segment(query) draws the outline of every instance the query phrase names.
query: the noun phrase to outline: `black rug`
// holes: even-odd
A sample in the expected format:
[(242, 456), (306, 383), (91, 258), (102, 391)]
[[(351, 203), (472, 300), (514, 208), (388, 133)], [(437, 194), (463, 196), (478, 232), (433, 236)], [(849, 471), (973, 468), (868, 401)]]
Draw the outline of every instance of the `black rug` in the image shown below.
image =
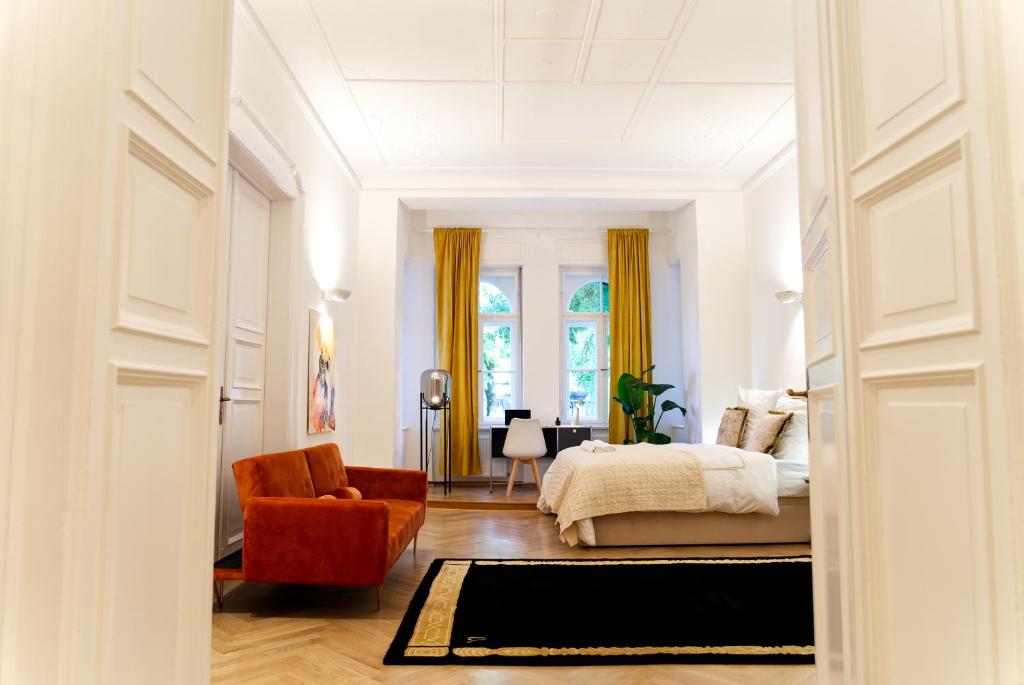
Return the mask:
[(441, 559), (434, 561), (420, 584), (384, 660), (384, 664), (577, 665), (663, 663), (813, 663), (814, 654), (810, 556), (791, 557), (688, 559), (465, 560)]

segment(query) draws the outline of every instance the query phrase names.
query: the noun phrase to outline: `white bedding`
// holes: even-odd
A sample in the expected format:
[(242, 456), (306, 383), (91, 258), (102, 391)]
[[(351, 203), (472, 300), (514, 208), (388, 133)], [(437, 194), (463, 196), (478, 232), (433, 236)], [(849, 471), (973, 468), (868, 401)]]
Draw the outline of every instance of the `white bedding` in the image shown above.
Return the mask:
[[(567, 489), (573, 486), (575, 471), (587, 468), (614, 468), (621, 472), (622, 482), (642, 475), (644, 470), (630, 466), (630, 456), (649, 464), (657, 455), (656, 461), (671, 462), (674, 450), (682, 461), (689, 455), (698, 460), (704, 473), (706, 504), (700, 511), (716, 511), (741, 514), (750, 513), (779, 514), (778, 495), (791, 496), (797, 491), (796, 483), (806, 486), (796, 467), (777, 468), (777, 461), (770, 455), (717, 445), (675, 443), (659, 447), (647, 445), (617, 446), (615, 451), (595, 454), (579, 448), (570, 448), (559, 453), (544, 477), (538, 507), (542, 512), (558, 514), (558, 503), (565, 499)], [(586, 544), (595, 544), (593, 525), (590, 517), (572, 521), (559, 520), (560, 537), (571, 544), (578, 540)], [(610, 500), (621, 499), (621, 492), (589, 493), (593, 497), (606, 497)], [(659, 506), (655, 503), (654, 510), (674, 510), (670, 504)], [(785, 484), (785, 494), (779, 492), (780, 478)]]

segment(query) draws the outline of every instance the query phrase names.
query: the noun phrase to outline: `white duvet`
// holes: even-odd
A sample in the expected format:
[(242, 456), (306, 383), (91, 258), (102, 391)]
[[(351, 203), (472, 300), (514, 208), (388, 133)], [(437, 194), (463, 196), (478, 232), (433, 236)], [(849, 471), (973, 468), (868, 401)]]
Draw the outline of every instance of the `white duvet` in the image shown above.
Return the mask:
[[(787, 486), (780, 494), (778, 462), (770, 455), (719, 445), (674, 443), (666, 446), (634, 445), (629, 446), (615, 445), (615, 451), (602, 453), (588, 452), (577, 446), (560, 452), (544, 476), (538, 506), (542, 512), (559, 514), (558, 504), (566, 500), (569, 488), (588, 479), (574, 477), (577, 470), (590, 468), (613, 469), (622, 476), (618, 482), (633, 482), (647, 474), (651, 463), (658, 463), (671, 470), (674, 459), (683, 467), (688, 455), (699, 462), (704, 474), (706, 500), (703, 508), (687, 511), (717, 511), (736, 514), (757, 513), (775, 515), (779, 513), (778, 494), (793, 496), (803, 483), (803, 474), (797, 475), (805, 465), (783, 469)], [(569, 544), (580, 542), (591, 545), (596, 544), (592, 519), (565, 520), (559, 519), (560, 537)], [(622, 495), (612, 485), (607, 492), (587, 492), (589, 499), (607, 498), (616, 511), (622, 511), (621, 502)], [(635, 510), (674, 510), (667, 493), (664, 505), (648, 500)]]

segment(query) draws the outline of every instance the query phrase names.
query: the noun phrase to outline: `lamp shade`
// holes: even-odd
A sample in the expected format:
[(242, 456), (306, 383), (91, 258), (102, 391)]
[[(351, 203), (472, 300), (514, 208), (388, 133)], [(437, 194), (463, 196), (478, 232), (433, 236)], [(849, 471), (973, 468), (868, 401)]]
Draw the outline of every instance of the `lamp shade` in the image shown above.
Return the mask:
[(421, 394), (424, 402), (430, 409), (439, 409), (447, 406), (450, 399), (451, 376), (448, 371), (441, 369), (427, 369), (421, 375)]

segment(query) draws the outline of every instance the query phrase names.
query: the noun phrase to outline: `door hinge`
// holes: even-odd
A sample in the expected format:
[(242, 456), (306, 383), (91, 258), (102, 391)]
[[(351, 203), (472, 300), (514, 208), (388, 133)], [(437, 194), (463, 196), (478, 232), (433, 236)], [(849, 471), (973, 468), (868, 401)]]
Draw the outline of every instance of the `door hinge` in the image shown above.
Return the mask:
[(226, 402), (230, 402), (231, 398), (225, 394), (224, 387), (225, 386), (221, 386), (220, 391), (219, 401), (218, 418), (218, 425), (223, 425), (224, 413), (224, 407)]

